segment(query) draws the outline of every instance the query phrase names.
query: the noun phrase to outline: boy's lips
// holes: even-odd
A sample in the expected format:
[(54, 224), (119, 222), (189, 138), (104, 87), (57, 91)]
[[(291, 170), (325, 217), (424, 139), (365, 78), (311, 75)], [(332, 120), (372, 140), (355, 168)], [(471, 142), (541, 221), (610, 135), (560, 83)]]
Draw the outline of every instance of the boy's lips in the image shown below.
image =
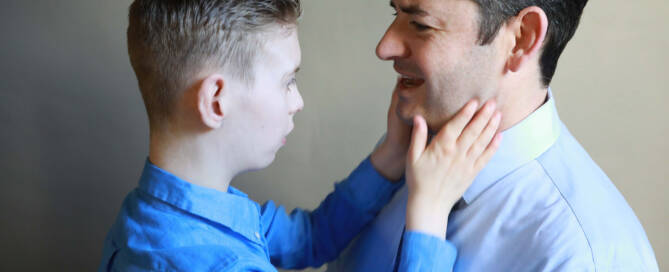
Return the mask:
[(294, 125), (292, 122), (289, 126), (288, 132), (285, 135), (282, 139), (282, 145), (285, 145), (286, 144), (288, 135), (291, 133), (294, 127)]

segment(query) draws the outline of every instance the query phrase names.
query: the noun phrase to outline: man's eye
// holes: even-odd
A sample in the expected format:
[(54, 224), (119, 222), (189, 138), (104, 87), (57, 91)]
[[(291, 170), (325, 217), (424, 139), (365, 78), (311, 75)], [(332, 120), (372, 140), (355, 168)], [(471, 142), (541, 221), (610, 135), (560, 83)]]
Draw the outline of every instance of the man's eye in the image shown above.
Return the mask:
[(393, 16), (397, 16), (398, 15), (398, 11), (397, 13), (396, 11), (392, 13)]
[(416, 29), (416, 30), (420, 31), (424, 31), (430, 29), (430, 27), (419, 23), (415, 21), (412, 21), (411, 23)]

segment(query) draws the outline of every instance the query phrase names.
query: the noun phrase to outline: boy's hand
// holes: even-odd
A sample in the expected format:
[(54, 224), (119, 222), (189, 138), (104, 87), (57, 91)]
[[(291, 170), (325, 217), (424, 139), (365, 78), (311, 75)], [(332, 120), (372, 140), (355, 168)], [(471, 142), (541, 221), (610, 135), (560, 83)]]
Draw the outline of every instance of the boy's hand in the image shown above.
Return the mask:
[(387, 131), (385, 139), (371, 155), (371, 162), (379, 173), (391, 181), (399, 181), (405, 171), (406, 155), (410, 144), (411, 130), (410, 126), (405, 123), (397, 116), (396, 109), (399, 98), (395, 90), (392, 96), (391, 104), (388, 110), (387, 117)]
[(407, 229), (430, 234), (438, 237), (445, 238), (448, 216), (452, 207), (460, 198), (478, 173), (487, 163), (496, 151), (501, 139), (500, 134), (495, 135), (500, 122), (501, 114), (495, 111), (495, 102), (491, 101), (487, 103), (471, 121), (478, 106), (477, 101), (470, 101), (455, 117), (448, 122), (426, 147), (428, 132), (425, 120), (420, 116), (414, 117), (413, 135), (407, 157), (406, 177), (409, 188), (409, 196), (407, 206)]

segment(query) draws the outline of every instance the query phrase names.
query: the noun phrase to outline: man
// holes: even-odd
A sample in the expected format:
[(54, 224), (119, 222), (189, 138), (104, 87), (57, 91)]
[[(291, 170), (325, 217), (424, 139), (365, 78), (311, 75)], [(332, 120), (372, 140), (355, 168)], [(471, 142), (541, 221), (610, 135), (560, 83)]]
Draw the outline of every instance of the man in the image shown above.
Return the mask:
[[(459, 252), (454, 271), (658, 271), (658, 266), (644, 230), (630, 207), (606, 175), (592, 160), (559, 119), (549, 85), (556, 69), (559, 56), (575, 32), (587, 0), (506, 0), (391, 0), (396, 17), (375, 50), (380, 59), (392, 61), (399, 75), (396, 90), (400, 99), (396, 114), (405, 121), (418, 114), (424, 116), (430, 129), (440, 128), (469, 98), (496, 99), (504, 117), (500, 126), (504, 138), (497, 153), (476, 179), (453, 210), (448, 220), (447, 239), (455, 244)], [(404, 190), (399, 192), (380, 214), (329, 269), (336, 271), (391, 271), (397, 267), (397, 258), (405, 223), (404, 211), (408, 195)]]

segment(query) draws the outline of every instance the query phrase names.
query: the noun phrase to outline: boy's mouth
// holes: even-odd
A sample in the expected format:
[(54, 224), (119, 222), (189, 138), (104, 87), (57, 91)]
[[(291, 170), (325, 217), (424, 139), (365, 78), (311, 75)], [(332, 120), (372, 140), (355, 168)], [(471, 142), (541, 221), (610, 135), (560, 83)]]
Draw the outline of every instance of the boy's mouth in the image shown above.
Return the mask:
[(294, 127), (294, 124), (291, 122), (289, 126), (288, 130), (284, 136), (281, 141), (283, 146), (284, 145), (287, 143), (287, 138), (288, 136), (292, 131)]

